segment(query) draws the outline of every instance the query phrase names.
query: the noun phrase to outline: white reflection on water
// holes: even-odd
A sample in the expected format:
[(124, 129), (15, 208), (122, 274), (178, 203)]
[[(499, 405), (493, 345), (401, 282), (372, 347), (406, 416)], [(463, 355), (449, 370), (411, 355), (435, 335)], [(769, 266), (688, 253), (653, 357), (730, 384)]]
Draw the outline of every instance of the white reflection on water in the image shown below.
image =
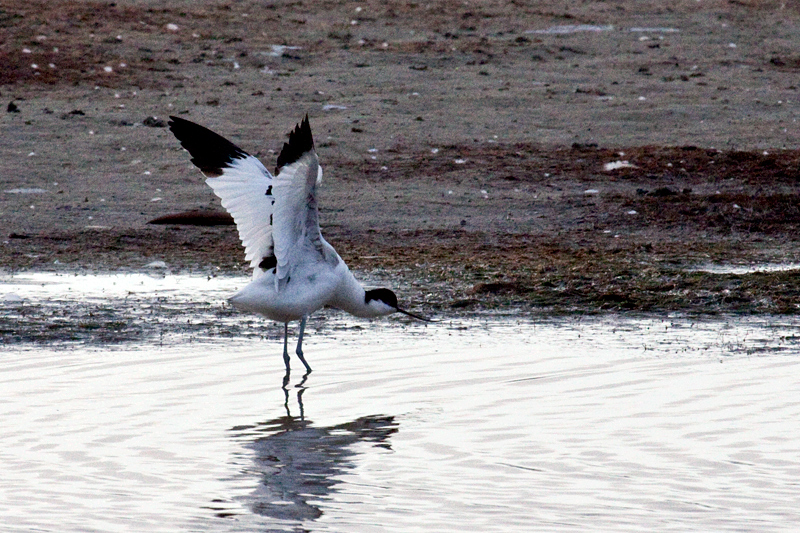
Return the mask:
[(714, 274), (725, 274), (742, 275), (758, 273), (762, 273), (785, 272), (795, 270), (800, 270), (800, 264), (796, 263), (757, 263), (745, 265), (715, 264), (710, 263), (697, 266), (687, 270), (698, 272), (706, 272)]
[(59, 300), (64, 301), (73, 300), (92, 301), (100, 299), (122, 299), (139, 296), (169, 298), (179, 302), (191, 300), (201, 302), (223, 297), (236, 290), (248, 282), (248, 278), (244, 276), (233, 277), (202, 275), (173, 275), (136, 273), (83, 274), (75, 273), (25, 272), (18, 274), (0, 277), (0, 299), (6, 299), (11, 295), (17, 296), (12, 300)]
[(33, 272), (0, 277), (0, 341), (7, 343), (90, 343), (105, 344), (114, 342), (145, 341), (157, 336), (160, 342), (185, 342), (186, 338), (214, 337), (241, 333), (243, 326), (256, 325), (255, 335), (263, 334), (264, 321), (234, 313), (225, 303), (227, 298), (248, 282), (246, 277), (171, 275), (133, 273), (88, 275)]
[[(308, 339), (307, 353), (316, 371), (303, 383), (297, 376), (284, 391), (280, 340), (236, 336), (211, 342), (177, 342), (162, 346), (152, 340), (106, 346), (94, 343), (64, 349), (25, 343), (5, 347), (0, 355), (0, 460), (3, 531), (292, 531), (301, 528), (316, 531), (790, 531), (800, 520), (800, 320), (781, 317), (699, 320), (651, 318), (541, 319), (476, 318), (447, 320), (427, 327), (390, 320), (367, 322), (338, 317), (339, 327), (326, 327)], [(185, 318), (194, 319), (187, 304)]]

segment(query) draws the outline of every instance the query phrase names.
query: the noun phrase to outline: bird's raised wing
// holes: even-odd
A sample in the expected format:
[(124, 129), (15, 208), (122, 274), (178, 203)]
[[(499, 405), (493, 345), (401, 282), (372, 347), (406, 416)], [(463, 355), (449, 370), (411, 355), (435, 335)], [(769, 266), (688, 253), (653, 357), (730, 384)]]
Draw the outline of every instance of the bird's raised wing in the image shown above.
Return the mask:
[(275, 198), (273, 217), (273, 229), (274, 249), (277, 265), (276, 273), (278, 282), (288, 277), (291, 265), (308, 260), (312, 260), (317, 252), (320, 259), (328, 259), (319, 228), (316, 195), (316, 187), (322, 177), (322, 172), (314, 146), (307, 115), (291, 133), (278, 158), (276, 174), (273, 183), (273, 191)]
[(245, 248), (245, 257), (254, 269), (254, 277), (275, 266), (275, 258), (272, 221), (276, 199), (273, 192), (273, 177), (259, 160), (214, 132), (192, 122), (172, 116), (168, 126), (192, 157), (191, 161), (207, 176), (207, 182), (221, 200), (222, 205), (232, 216), (237, 226), (240, 238)]

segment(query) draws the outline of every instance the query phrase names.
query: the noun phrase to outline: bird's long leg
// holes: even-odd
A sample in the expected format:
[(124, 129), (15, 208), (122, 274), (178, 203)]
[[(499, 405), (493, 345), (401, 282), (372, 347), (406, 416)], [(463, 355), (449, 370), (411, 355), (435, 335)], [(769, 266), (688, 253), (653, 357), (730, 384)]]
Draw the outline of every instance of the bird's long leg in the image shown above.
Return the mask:
[(287, 378), (290, 373), (290, 360), (288, 352), (288, 322), (284, 324), (284, 343), (283, 358), (285, 363), (286, 373)]
[(301, 321), (300, 326), (298, 344), (297, 343), (296, 353), (299, 358), (306, 368), (307, 374), (311, 373), (312, 369), (311, 368), (305, 359), (302, 349), (302, 344), (303, 336), (306, 324), (307, 318), (308, 317), (304, 316)]
[(284, 406), (286, 411), (287, 417), (291, 418), (291, 415), (289, 407), (289, 391), (287, 387), (290, 376), (289, 371), (284, 375), (282, 389), (284, 392)]
[(304, 407), (302, 399), (302, 396), (306, 389), (305, 387), (301, 387), (297, 394), (297, 400), (299, 405), (300, 413), (300, 420), (303, 421), (304, 419)]

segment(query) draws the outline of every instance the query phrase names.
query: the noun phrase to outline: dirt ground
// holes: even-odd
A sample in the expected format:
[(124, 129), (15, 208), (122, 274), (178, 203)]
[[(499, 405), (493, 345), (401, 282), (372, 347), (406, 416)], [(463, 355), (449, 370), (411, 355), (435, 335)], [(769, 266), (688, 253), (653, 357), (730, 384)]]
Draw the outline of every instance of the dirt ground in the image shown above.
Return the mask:
[(800, 313), (799, 269), (755, 273), (707, 272), (705, 265), (800, 264), (800, 134), (797, 127), (800, 63), (800, 10), (797, 3), (774, 1), (620, 1), (238, 2), (47, 2), (7, 0), (0, 7), (0, 269), (6, 273), (24, 270), (140, 270), (153, 261), (165, 261), (171, 271), (247, 272), (234, 227), (148, 223), (156, 218), (192, 210), (219, 211), (221, 206), (164, 124), (171, 113), (201, 123), (260, 157), (270, 169), (289, 129), (308, 112), (325, 175), (320, 198), (323, 233), (355, 271), (397, 286), (406, 307), (438, 314), (512, 308), (535, 313), (621, 311), (698, 313)]

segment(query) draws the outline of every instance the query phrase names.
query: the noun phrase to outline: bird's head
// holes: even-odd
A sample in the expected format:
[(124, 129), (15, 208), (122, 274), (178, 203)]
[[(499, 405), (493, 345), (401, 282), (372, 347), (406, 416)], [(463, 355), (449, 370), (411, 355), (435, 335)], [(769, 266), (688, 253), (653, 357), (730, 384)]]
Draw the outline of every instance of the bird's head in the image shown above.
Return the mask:
[(383, 288), (370, 290), (365, 292), (365, 303), (369, 309), (373, 312), (375, 316), (382, 316), (398, 312), (417, 319), (425, 321), (431, 320), (421, 316), (413, 314), (398, 307), (397, 297), (394, 292), (389, 289)]

